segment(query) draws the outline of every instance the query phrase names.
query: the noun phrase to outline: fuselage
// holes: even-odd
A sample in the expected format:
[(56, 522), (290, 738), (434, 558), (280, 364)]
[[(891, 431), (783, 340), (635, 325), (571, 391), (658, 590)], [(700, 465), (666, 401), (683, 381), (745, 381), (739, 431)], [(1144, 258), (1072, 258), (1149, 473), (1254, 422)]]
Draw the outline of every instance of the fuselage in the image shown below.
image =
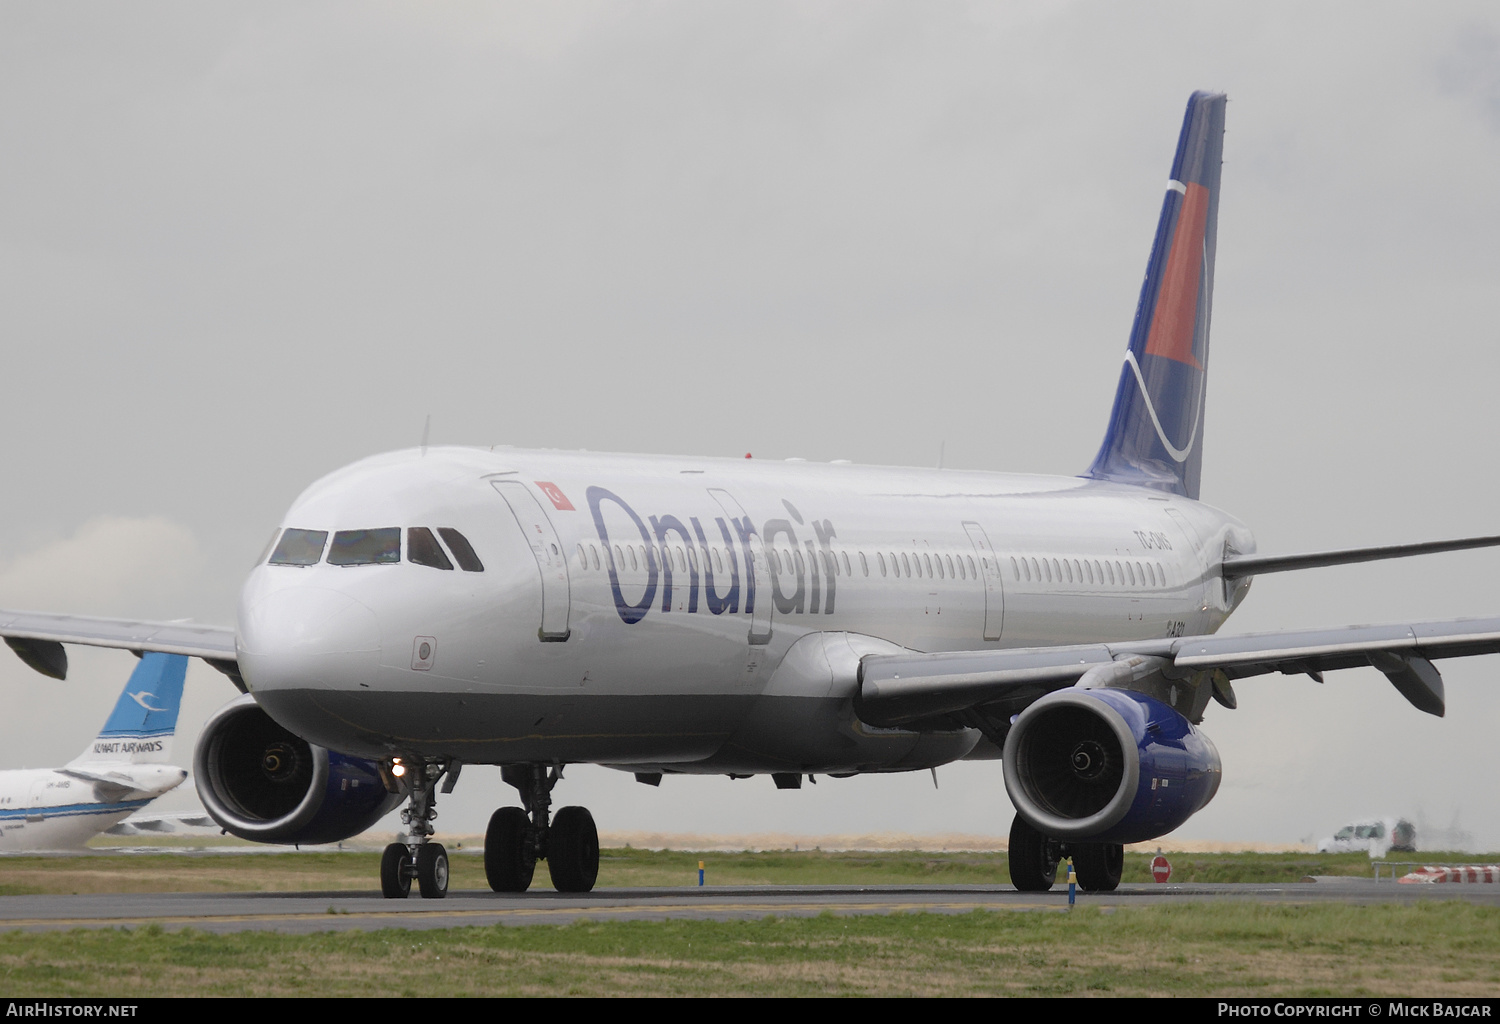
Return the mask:
[(0, 772), (0, 852), (76, 849), (185, 780), (186, 771), (167, 765), (143, 764), (89, 765), (88, 771), (98, 775), (112, 770), (120, 774), (119, 784), (101, 783), (54, 769), (19, 769)]
[(445, 448), (391, 453), (354, 464), (315, 483), (290, 507), (274, 547), (283, 564), (257, 564), (243, 588), (238, 625), (239, 666), (258, 702), (285, 727), (319, 745), (365, 757), (443, 757), (471, 763), (586, 762), (684, 772), (901, 770), (998, 753), (971, 728), (921, 732), (866, 727), (853, 713), (854, 666), (861, 655), (906, 649), (928, 652), (1120, 641), (1216, 631), (1244, 594), (1225, 589), (1217, 568), (1225, 550), (1253, 551), (1249, 530), (1217, 509), (1164, 492), (1086, 479), (752, 460)]

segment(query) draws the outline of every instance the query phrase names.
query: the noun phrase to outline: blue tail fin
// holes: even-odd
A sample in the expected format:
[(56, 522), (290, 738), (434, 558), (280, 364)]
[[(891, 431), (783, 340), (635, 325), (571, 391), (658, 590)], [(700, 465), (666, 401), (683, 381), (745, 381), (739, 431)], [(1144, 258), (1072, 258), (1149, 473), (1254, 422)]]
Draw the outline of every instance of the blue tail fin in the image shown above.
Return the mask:
[(1197, 499), (1199, 484), (1226, 96), (1196, 91), (1189, 100), (1106, 436), (1086, 477), (1152, 487)]
[(146, 653), (133, 671), (112, 712), (98, 736), (72, 764), (91, 762), (161, 762), (167, 759), (171, 740), (175, 732), (185, 677), (187, 658), (182, 655)]

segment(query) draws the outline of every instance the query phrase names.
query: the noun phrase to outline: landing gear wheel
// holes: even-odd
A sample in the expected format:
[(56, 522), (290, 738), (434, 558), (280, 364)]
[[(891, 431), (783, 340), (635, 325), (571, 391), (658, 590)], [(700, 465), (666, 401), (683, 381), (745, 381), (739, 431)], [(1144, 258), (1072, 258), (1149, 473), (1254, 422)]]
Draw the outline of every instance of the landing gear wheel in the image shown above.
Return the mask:
[(382, 893), (385, 898), (404, 899), (409, 897), (411, 879), (406, 869), (409, 862), (409, 851), (405, 845), (398, 843), (392, 843), (385, 848), (382, 855), (380, 872)]
[(599, 856), (598, 835), (592, 816), (586, 808), (570, 805), (559, 810), (551, 823), (547, 837), (547, 859), (549, 871), (554, 887), (561, 892), (590, 892), (597, 879)]
[(1113, 892), (1120, 882), (1123, 870), (1123, 845), (1103, 843), (1080, 843), (1072, 845), (1072, 853), (1078, 883), (1083, 890), (1093, 892)]
[(516, 807), (502, 807), (492, 814), (486, 834), (484, 853), (484, 863), (487, 881), (494, 892), (525, 892), (533, 880), (535, 866), (535, 852), (530, 835), (531, 828), (525, 811)]
[(429, 842), (419, 847), (416, 860), (417, 879), (421, 896), (426, 899), (443, 899), (447, 895), (449, 876), (449, 864), (445, 849), (440, 843)]
[(1013, 820), (1010, 832), (1008, 858), (1011, 881), (1020, 892), (1044, 892), (1051, 889), (1055, 881), (1061, 851), (1058, 843), (1042, 835), (1018, 814)]

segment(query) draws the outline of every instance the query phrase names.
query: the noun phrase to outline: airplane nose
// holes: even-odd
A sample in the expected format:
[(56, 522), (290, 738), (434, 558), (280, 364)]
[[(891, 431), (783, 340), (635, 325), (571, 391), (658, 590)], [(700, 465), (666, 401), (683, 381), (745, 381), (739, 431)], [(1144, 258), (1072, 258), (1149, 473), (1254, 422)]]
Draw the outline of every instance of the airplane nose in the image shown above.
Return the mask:
[(266, 594), (243, 610), (239, 633), (239, 664), (244, 679), (251, 690), (300, 689), (311, 686), (346, 688), (372, 676), (378, 666), (381, 644), (378, 618), (370, 608), (340, 591), (317, 587), (294, 587)]

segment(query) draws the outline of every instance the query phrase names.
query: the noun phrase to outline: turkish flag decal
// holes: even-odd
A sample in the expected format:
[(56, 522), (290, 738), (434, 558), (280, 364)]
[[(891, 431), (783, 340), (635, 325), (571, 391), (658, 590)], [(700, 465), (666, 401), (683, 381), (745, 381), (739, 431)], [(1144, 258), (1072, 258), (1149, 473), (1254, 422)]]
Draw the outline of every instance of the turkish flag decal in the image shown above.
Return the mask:
[(544, 492), (558, 510), (567, 511), (573, 511), (576, 509), (557, 485), (551, 482), (535, 481), (536, 485)]

